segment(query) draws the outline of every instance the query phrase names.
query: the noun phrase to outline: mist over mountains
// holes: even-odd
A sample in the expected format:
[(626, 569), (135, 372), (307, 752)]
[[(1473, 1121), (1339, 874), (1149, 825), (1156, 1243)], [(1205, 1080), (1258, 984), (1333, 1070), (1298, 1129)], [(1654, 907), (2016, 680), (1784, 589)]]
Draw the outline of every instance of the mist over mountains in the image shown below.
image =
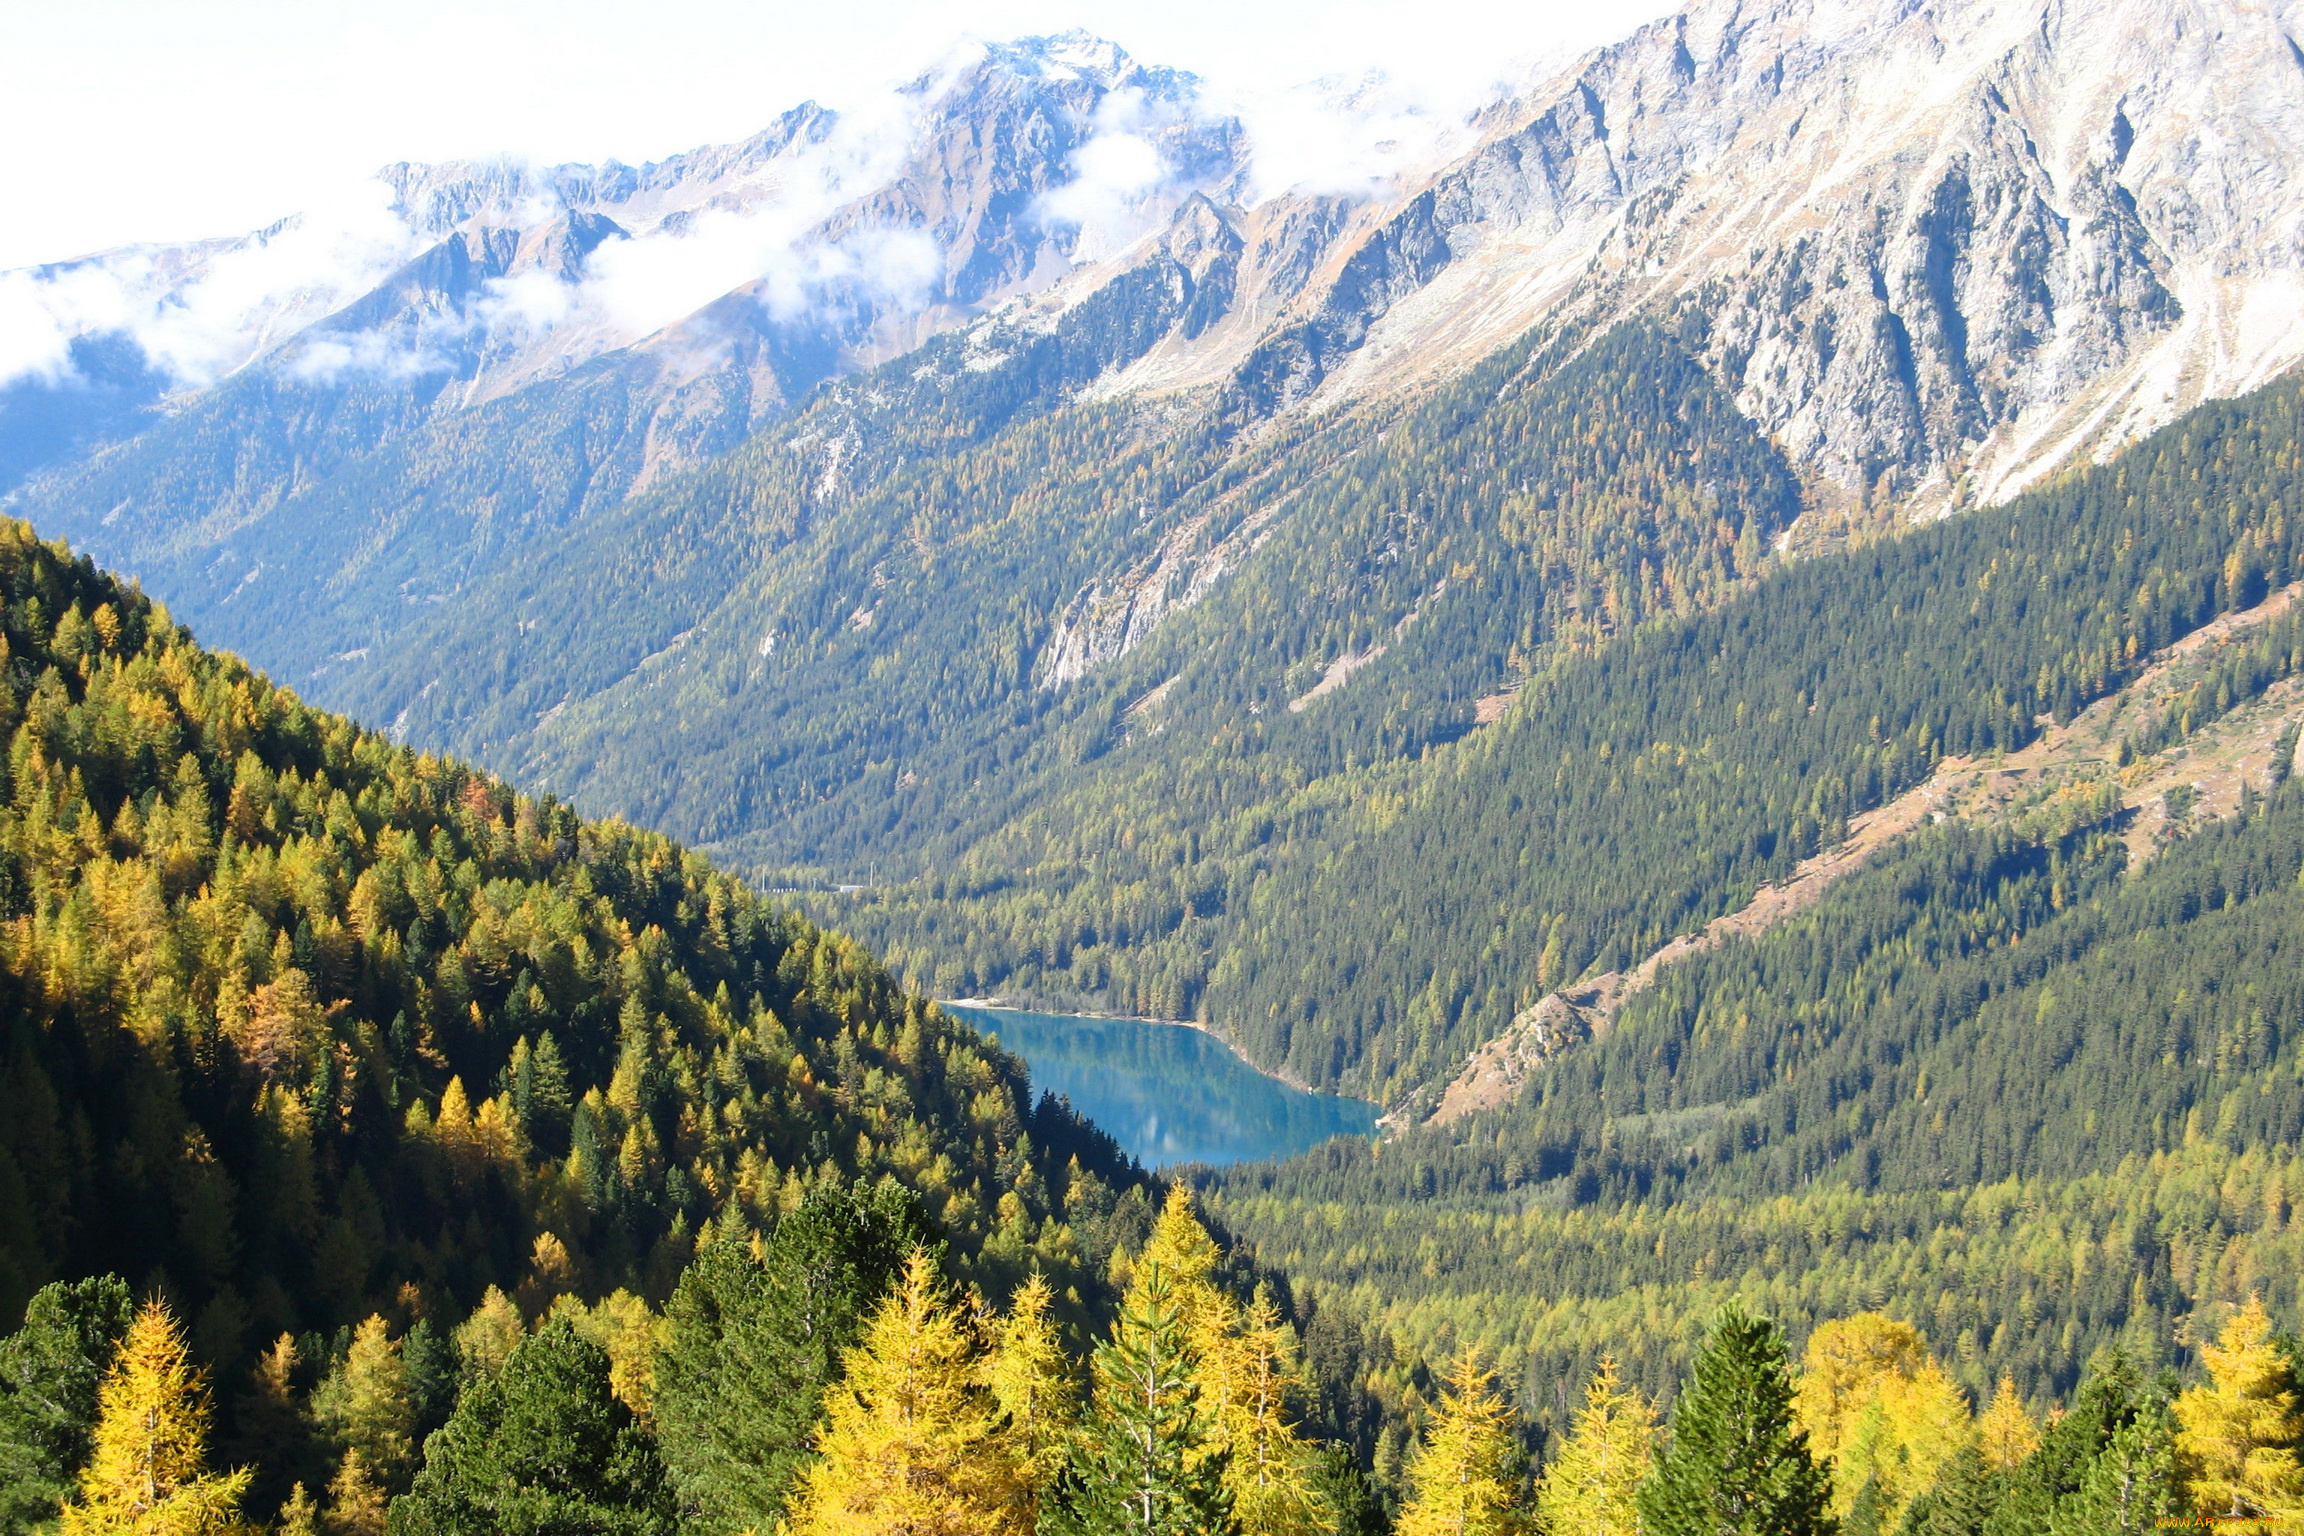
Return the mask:
[[(1731, 1473), (1800, 1483), (1786, 1532), (2046, 1536), (2302, 1509), (2304, 1181), (2304, 77), (2304, 0), (1702, 0), (1451, 118), (1372, 78), (1319, 85), (1294, 127), (1085, 32), (978, 47), (872, 104), (792, 107), (751, 137), (645, 164), (395, 163), (354, 197), (240, 238), (116, 251), (0, 276), (0, 849), (0, 1312), (29, 1320), (0, 1353), (0, 1507), (56, 1509), (99, 1411), (90, 1338), (135, 1282), (176, 1309), (283, 1530), (413, 1531), (460, 1498), (540, 1487), (483, 1426), (548, 1349), (641, 1458), (635, 1528), (722, 1530), (762, 1529), (830, 1486), (868, 1365), (832, 1347), (911, 1261), (872, 1329), (948, 1329), (951, 1399), (1048, 1498), (1143, 1476), (1135, 1427), (1034, 1440), (1118, 1306), (1084, 1409), (1137, 1412), (1113, 1360), (1208, 1362), (1265, 1492), (1187, 1523), (1240, 1536), (1515, 1529), (1529, 1452), (1548, 1528), (1696, 1533)], [(1148, 1174), (935, 997), (1198, 1024), (1292, 1087), (1377, 1101), (1381, 1130), (1283, 1160)], [(1488, 1525), (1430, 1514), (1447, 1414), (1481, 1416)], [(358, 1440), (346, 1403), (399, 1370), (389, 1434)], [(67, 1423), (20, 1385), (62, 1359), (86, 1402)], [(1767, 1435), (1715, 1432), (1727, 1400), (1774, 1405)], [(1556, 1502), (1605, 1461), (1607, 1520)], [(1029, 1499), (953, 1528), (1032, 1530)]]
[[(1081, 33), (986, 48), (860, 115), (799, 106), (750, 139), (642, 166), (393, 165), (364, 215), (8, 275), (7, 292), (48, 306), (48, 354), (0, 402), (11, 509), (140, 578), (181, 617), (319, 700), (713, 848), (771, 881), (906, 882), (956, 870), (967, 890), (1034, 888), (1059, 911), (1108, 880), (1144, 896), (1141, 921), (1099, 896), (1047, 941), (939, 895), (917, 917), (853, 917), (939, 985), (1029, 986), (1175, 1013), (1221, 1006), (1227, 962), (1270, 860), (1182, 849), (1177, 870), (1105, 869), (1067, 833), (1091, 800), (1131, 804), (1179, 835), (1194, 818), (1294, 825), (1285, 803), (1481, 731), (1558, 656), (1720, 599), (1773, 555), (2003, 500), (2304, 357), (2304, 206), (2294, 171), (2304, 85), (2286, 11), (2206, 3), (1753, 4), (1706, 0), (1454, 125), (1433, 121), (1379, 167), (1274, 189), (1252, 133), (1184, 76)], [(1189, 741), (1229, 764), (1188, 813)], [(1388, 109), (1373, 88), (1337, 100), (1375, 122)], [(1604, 452), (1557, 435), (1564, 420), (1611, 439)]]

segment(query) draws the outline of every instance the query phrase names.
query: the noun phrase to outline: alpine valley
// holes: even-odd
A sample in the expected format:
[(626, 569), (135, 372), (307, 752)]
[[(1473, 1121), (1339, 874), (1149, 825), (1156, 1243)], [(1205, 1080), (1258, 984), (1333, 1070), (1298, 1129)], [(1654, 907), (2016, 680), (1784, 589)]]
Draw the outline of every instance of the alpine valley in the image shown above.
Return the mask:
[[(753, 137), (644, 165), (394, 164), (358, 240), (313, 220), (0, 274), (0, 303), (36, 305), (53, 346), (0, 388), (0, 723), (11, 735), (0, 821), (0, 1322), (0, 1507), (75, 1532), (243, 1528), (99, 1522), (116, 1398), (197, 1363), (217, 1384), (220, 1473), (179, 1490), (295, 1531), (1477, 1532), (2095, 1536), (2193, 1516), (2304, 1517), (2304, 1014), (2304, 7), (2291, 0), (1700, 0), (1333, 177), (1277, 188), (1256, 131), (1193, 78), (1078, 31), (975, 48), (868, 112), (796, 106)], [(1378, 1101), (1384, 1131), (1281, 1160), (1150, 1173), (935, 998), (1196, 1023), (1295, 1088)], [(896, 1445), (898, 1362), (935, 1358), (978, 1442)], [(936, 1519), (874, 1503), (899, 1462), (945, 1491)], [(1377, 110), (1366, 81), (1331, 92), (1337, 121)], [(1168, 1404), (1168, 1349), (1201, 1374)]]

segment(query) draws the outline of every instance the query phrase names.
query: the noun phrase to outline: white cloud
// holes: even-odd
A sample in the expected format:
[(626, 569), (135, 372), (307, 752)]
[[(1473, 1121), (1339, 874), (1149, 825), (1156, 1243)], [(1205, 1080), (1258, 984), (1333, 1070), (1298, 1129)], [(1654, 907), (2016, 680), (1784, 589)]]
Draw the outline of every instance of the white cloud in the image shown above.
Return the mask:
[(1666, 9), (1664, 0), (1174, 0), (851, 0), (833, 6), (782, 0), (659, 0), (639, 22), (627, 0), (410, 0), (389, 8), (313, 5), (307, 0), (81, 0), (10, 7), (7, 48), (0, 50), (0, 139), (39, 148), (0, 163), (0, 268), (126, 243), (232, 233), (299, 206), (311, 181), (357, 174), (394, 159), (441, 160), (509, 153), (546, 161), (650, 158), (755, 132), (777, 109), (810, 96), (841, 107), (934, 59), (958, 32), (1005, 38), (1082, 27), (1119, 42), (1139, 58), (1262, 89), (1374, 67), (1456, 99), (1465, 77), (1494, 73), (1494, 62), (1603, 41)]
[(75, 337), (124, 332), (136, 342), (150, 362), (183, 386), (208, 384), (372, 287), (416, 250), (415, 236), (391, 213), (388, 190), (372, 181), (339, 190), (296, 219), (257, 235), (202, 251), (157, 252), (131, 249), (61, 266), (0, 274), (0, 383), (29, 375), (56, 379), (69, 372), (68, 347)]
[(552, 329), (568, 319), (576, 307), (577, 287), (542, 269), (531, 269), (490, 280), (485, 296), (474, 306), (474, 320), (492, 330), (537, 334)]
[(820, 231), (843, 206), (892, 177), (909, 145), (919, 99), (890, 91), (844, 114), (828, 138), (780, 168), (773, 183), (754, 188), (747, 202), (701, 209), (595, 247), (576, 282), (534, 270), (495, 281), (479, 316), (490, 323), (506, 319), (535, 332), (567, 324), (585, 324), (622, 341), (658, 333), (746, 284), (758, 284), (760, 301), (774, 318), (791, 320), (858, 290), (879, 301), (917, 302), (939, 275), (941, 257), (925, 232), (874, 228), (825, 240)]
[(1141, 93), (1131, 89), (1110, 92), (1100, 101), (1090, 137), (1073, 151), (1068, 161), (1069, 179), (1043, 196), (1036, 211), (1044, 222), (1074, 230), (1073, 259), (1080, 262), (1094, 261), (1123, 248), (1149, 229), (1152, 195), (1170, 181), (1171, 169), (1154, 143), (1144, 135), (1148, 113)]
[(709, 210), (676, 228), (603, 244), (589, 257), (579, 291), (571, 295), (571, 307), (596, 311), (627, 335), (642, 336), (659, 330), (767, 271), (797, 241), (806, 215), (798, 206), (778, 200), (747, 210)]
[(1469, 147), (1474, 137), (1472, 115), (1502, 94), (1501, 87), (1451, 90), (1408, 84), (1373, 69), (1356, 76), (1325, 79), (1281, 89), (1253, 89), (1236, 94), (1226, 105), (1245, 124), (1251, 148), (1251, 202), (1290, 192), (1306, 195), (1368, 196), (1407, 173), (1442, 162)]
[[(467, 315), (424, 315), (383, 335), (335, 333), (306, 337), (286, 362), (298, 376), (319, 381), (355, 371), (405, 375), (445, 366), (444, 346), (479, 329), (532, 337), (571, 323), (592, 326), (609, 346), (653, 334), (747, 283), (761, 282), (762, 303), (779, 318), (793, 318), (837, 296), (862, 291), (879, 300), (917, 300), (940, 270), (933, 242), (915, 231), (865, 231), (829, 243), (814, 236), (840, 205), (888, 179), (906, 148), (916, 100), (892, 91), (843, 118), (833, 133), (736, 206), (709, 207), (596, 247), (575, 283), (535, 268), (495, 279)], [(125, 251), (56, 267), (0, 273), (0, 380), (67, 377), (72, 339), (105, 331), (129, 334), (155, 366), (186, 388), (213, 383), (366, 292), (419, 252), (424, 242), (392, 211), (390, 190), (380, 181), (363, 180), (320, 197), (310, 210), (268, 231), (196, 253)], [(544, 224), (564, 211), (548, 199), (533, 197), (491, 217), (523, 228)]]
[(215, 258), (202, 276), (172, 293), (130, 328), (149, 359), (188, 385), (212, 382), (313, 321), (366, 292), (418, 251), (417, 237), (391, 210), (389, 192), (380, 182), (368, 181), (346, 187), (283, 227), (240, 244)]
[(43, 272), (24, 271), (0, 274), (0, 385), (28, 376), (57, 381), (70, 374), (69, 346), (74, 338), (85, 334), (122, 328), (136, 309), (124, 274), (91, 263)]
[[(626, 13), (606, 0), (558, 0), (542, 33), (531, 27), (547, 0), (483, 0), (451, 10), (420, 0), (421, 25), (356, 31), (360, 47), (326, 46), (326, 70), (268, 69), (269, 78), (326, 84), (285, 143), (276, 101), (250, 118), (167, 116), (181, 60), (208, 45), (164, 8), (120, 35), (154, 39), (137, 88), (64, 7), (47, 14), (29, 52), (1, 61), (0, 124), (52, 111), (51, 96), (110, 92), (101, 120), (121, 126), (114, 160), (105, 168), (47, 155), (0, 168), (0, 207), (55, 232), (124, 226), (115, 209), (140, 209), (181, 229), (188, 175), (215, 177), (198, 208), (243, 208), (265, 167), (293, 162), (299, 179), (313, 175), (322, 141), (367, 160), (515, 146), (537, 157), (601, 158), (609, 130), (652, 152), (738, 136), (823, 81), (843, 112), (834, 136), (782, 168), (777, 182), (596, 248), (576, 283), (533, 271), (498, 280), (469, 315), (403, 327), (398, 349), (332, 337), (302, 362), (309, 369), (438, 366), (435, 345), (457, 326), (530, 335), (588, 326), (580, 346), (613, 345), (655, 332), (752, 281), (771, 315), (787, 318), (857, 297), (913, 303), (935, 283), (942, 257), (923, 233), (885, 229), (816, 234), (841, 206), (886, 179), (910, 138), (921, 96), (865, 79), (865, 69), (909, 72), (944, 49), (930, 91), (981, 56), (981, 45), (943, 46), (955, 25), (1002, 37), (1086, 25), (1149, 59), (1201, 70), (1206, 111), (1235, 113), (1248, 125), (1254, 199), (1287, 190), (1364, 195), (1468, 142), (1470, 111), (1531, 74), (1532, 60), (1619, 34), (1662, 0), (1417, 0), (1334, 0), (1285, 14), (1239, 10), (1236, 0), (1187, 0), (1153, 13), (1105, 0), (972, 0), (955, 10), (926, 0), (865, 0), (837, 14), (812, 10), (803, 54), (789, 23), (723, 0), (635, 39)], [(64, 376), (74, 336), (123, 331), (183, 385), (210, 383), (366, 290), (420, 248), (377, 182), (339, 180), (301, 216), (255, 238), (212, 242), (189, 271), (158, 248), (0, 276), (0, 379)], [(1156, 105), (1115, 92), (1038, 215), (1068, 232), (1075, 260), (1098, 260), (1142, 235), (1174, 189)], [(650, 71), (651, 50), (673, 52), (679, 25), (727, 40), (699, 72)], [(457, 77), (395, 96), (406, 54), (436, 49), (456, 55)], [(43, 181), (55, 161), (99, 219), (74, 225)], [(201, 133), (253, 134), (236, 148), (193, 148)], [(522, 39), (549, 36), (549, 57), (514, 58)], [(529, 225), (558, 212), (542, 201), (517, 213)], [(1277, 84), (1327, 70), (1319, 86)], [(140, 9), (159, 0), (93, 0)], [(255, 28), (276, 43), (297, 34)]]
[(330, 383), (349, 373), (395, 378), (411, 378), (448, 367), (448, 359), (426, 344), (430, 337), (389, 336), (376, 331), (350, 331), (306, 337), (286, 361), (292, 375), (309, 382)]

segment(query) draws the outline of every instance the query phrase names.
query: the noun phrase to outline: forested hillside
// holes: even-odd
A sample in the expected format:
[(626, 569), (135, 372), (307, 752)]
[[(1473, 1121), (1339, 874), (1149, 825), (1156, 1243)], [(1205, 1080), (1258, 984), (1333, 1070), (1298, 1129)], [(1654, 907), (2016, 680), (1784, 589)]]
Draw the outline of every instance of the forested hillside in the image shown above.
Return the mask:
[(319, 1340), (374, 1313), (447, 1326), (496, 1288), (539, 1308), (556, 1295), (666, 1297), (703, 1233), (763, 1227), (824, 1188), (901, 1186), (958, 1275), (998, 1296), (1036, 1270), (1054, 1284), (1053, 1313), (1075, 1329), (1095, 1315), (1108, 1255), (1149, 1221), (1144, 1178), (1108, 1139), (1050, 1100), (1034, 1105), (1021, 1068), (933, 1006), (906, 994), (857, 946), (777, 910), (662, 837), (577, 815), (309, 708), (233, 659), (203, 651), (155, 605), (13, 523), (0, 530), (0, 720), (10, 733), (0, 855), (7, 1104), (0, 1135), (0, 1308), (14, 1316), (42, 1283), (111, 1270), (180, 1311), (200, 1357), (237, 1389), (257, 1352), (284, 1334)]
[[(1848, 817), (1923, 779), (1943, 756), (2015, 748), (2133, 675), (2154, 649), (2295, 576), (2304, 390), (2290, 384), (2198, 413), (2122, 457), (2022, 500), (1848, 552), (1803, 559), (1708, 613), (1656, 619), (1614, 646), (1552, 655), (1499, 724), (1407, 763), (1343, 753), (1232, 797), (1225, 767), (1274, 727), (1243, 707), (1222, 734), (1133, 741), (1091, 783), (1028, 808), (930, 881), (841, 903), (838, 918), (943, 987), (1047, 989), (1152, 973), (1154, 987), (1115, 993), (1121, 1004), (1214, 1020), (1255, 1059), (1385, 1098), (1443, 1075), (1543, 991), (1583, 973), (1620, 966), (1727, 909), (1838, 837)], [(1355, 682), (1334, 703), (1383, 697)]]
[[(444, 741), (579, 799), (697, 839), (770, 883), (940, 872), (842, 920), (868, 927), (923, 987), (1089, 996), (1124, 1009), (1186, 1015), (1198, 1008), (1227, 918), (1273, 860), (1315, 842), (1351, 771), (1407, 763), (1460, 736), (1546, 658), (1718, 600), (1751, 575), (1800, 504), (1788, 469), (1692, 360), (1701, 337), (1635, 323), (1578, 347), (1530, 338), (1410, 412), (1375, 406), (1247, 438), (1222, 421), (1075, 399), (1083, 383), (1142, 354), (1227, 280), (1220, 258), (1195, 248), (1147, 263), (1042, 328), (990, 325), (823, 392), (805, 411), (734, 453), (514, 551), (481, 591), (374, 653), (324, 665), (315, 685), (421, 740)], [(517, 434), (534, 425), (509, 406), (475, 416)], [(465, 456), (498, 459), (484, 433)]]
[[(1402, 420), (1323, 423), (1317, 437), (1267, 442), (1213, 479), (1191, 440), (1174, 435), (1119, 456), (1143, 423), (1113, 411), (1059, 415), (946, 474), (917, 476), (830, 523), (801, 552), (847, 582), (826, 592), (817, 563), (781, 571), (790, 605), (733, 626), (759, 646), (731, 656), (723, 635), (700, 632), (642, 684), (555, 719), (546, 740), (569, 739), (568, 761), (663, 783), (669, 799), (646, 814), (709, 815), (727, 853), (774, 882), (799, 858), (850, 877), (928, 867), (937, 873), (839, 910), (935, 989), (1091, 995), (1123, 1010), (1191, 1014), (1228, 914), (1272, 862), (1313, 844), (1353, 769), (1408, 763), (1472, 729), (1481, 697), (1512, 684), (1557, 647), (1589, 644), (1659, 612), (1693, 611), (1735, 587), (1798, 507), (1787, 471), (1666, 333), (1627, 325), (1566, 364), (1524, 344)], [(745, 814), (697, 800), (790, 774), (784, 832), (731, 836)], [(631, 711), (662, 722), (716, 774), (642, 763), (618, 724)], [(1116, 588), (1091, 565), (1026, 566), (1059, 529), (1065, 558), (1114, 564), (1108, 549), (1144, 550), (1134, 584)], [(1048, 656), (1116, 647), (1115, 628), (1137, 639), (1079, 677), (1047, 676)], [(796, 744), (763, 757), (761, 712)], [(1050, 474), (1049, 456), (1079, 456), (1079, 478)], [(1131, 529), (1147, 500), (1162, 515), (1149, 534)], [(557, 775), (562, 759), (537, 756), (530, 770)]]
[(1514, 1104), (1372, 1147), (1345, 1142), (1291, 1164), (1208, 1176), (1214, 1209), (1275, 1263), (1392, 1324), (1412, 1351), (1474, 1341), (1514, 1362), (1526, 1398), (1558, 1424), (1574, 1406), (1567, 1386), (1611, 1353), (1653, 1391), (1671, 1382), (1713, 1306), (1734, 1297), (1799, 1327), (1871, 1306), (1917, 1322), (1947, 1351), (1946, 1368), (1979, 1399), (2005, 1374), (2035, 1398), (2069, 1395), (2093, 1353), (2118, 1344), (2143, 1361), (2190, 1362), (2208, 1317), (2257, 1293), (2293, 1324), (2304, 1262), (2294, 1210), (2303, 1182), (2297, 934), (2304, 929), (2304, 788), (2291, 779), (2235, 820), (2198, 827), (2133, 874), (2112, 828), (2088, 822), (2037, 842), (2000, 829), (1935, 828), (1842, 882), (1796, 920), (1665, 969), (1603, 1035), (1538, 1070)]
[[(312, 697), (600, 813), (691, 840), (763, 886), (860, 895), (809, 910), (865, 932), (913, 985), (1214, 1022), (1267, 1067), (1396, 1101), (1435, 1084), (1548, 988), (1716, 917), (1961, 743), (2022, 744), (2038, 719), (2118, 686), (2155, 644), (2287, 568), (2289, 532), (2259, 510), (2212, 534), (2167, 524), (2192, 494), (2244, 498), (2288, 473), (2241, 438), (2282, 408), (2214, 406), (2180, 431), (2206, 458), (2077, 474), (2011, 513), (1890, 542), (1891, 527), (1984, 506), (2296, 366), (2290, 331), (2216, 317), (2288, 302), (2300, 83), (2284, 21), (2231, 0), (2175, 46), (2155, 0), (2042, 19), (2025, 0), (1973, 0), (1944, 17), (1880, 3), (1824, 26), (1801, 0), (1760, 17), (1701, 0), (1487, 104), (1460, 139), (1388, 146), (1375, 179), (1266, 184), (1257, 123), (1225, 115), (1192, 78), (1082, 33), (996, 44), (912, 82), (886, 125), (799, 106), (753, 137), (643, 166), (398, 165), (384, 174), (390, 259), (325, 291), (252, 293), (216, 366), (145, 413), (134, 439), (55, 464), (10, 492), (18, 509), (118, 559)], [(87, 347), (141, 346), (129, 309), (180, 306), (257, 235), (171, 252), (113, 320), (62, 302), (63, 280), (129, 283), (127, 256), (26, 273)], [(701, 222), (741, 211), (766, 242), (729, 266), (690, 261)], [(615, 300), (637, 260), (697, 272), (635, 308)], [(1089, 171), (1123, 137), (1153, 170), (1122, 192)], [(1595, 833), (1620, 800), (1649, 833)], [(2201, 205), (2198, 183), (2273, 190)], [(115, 430), (92, 389), (85, 441)]]

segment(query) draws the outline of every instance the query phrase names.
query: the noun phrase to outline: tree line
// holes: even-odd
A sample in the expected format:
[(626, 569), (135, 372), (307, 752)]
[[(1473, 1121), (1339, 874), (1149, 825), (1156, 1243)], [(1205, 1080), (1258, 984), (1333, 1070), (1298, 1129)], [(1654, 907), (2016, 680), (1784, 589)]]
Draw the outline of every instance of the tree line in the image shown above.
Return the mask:
[[(2038, 1416), (2005, 1379), (1977, 1413), (1910, 1323), (1867, 1311), (1813, 1329), (1796, 1368), (1779, 1325), (1732, 1305), (1719, 1312), (1665, 1416), (1606, 1359), (1585, 1383), (1575, 1418), (1540, 1464), (1530, 1463), (1516, 1410), (1473, 1349), (1429, 1377), (1395, 1500), (1382, 1499), (1351, 1461), (1303, 1433), (1299, 1341), (1261, 1288), (1243, 1298), (1224, 1283), (1219, 1249), (1179, 1189), (1138, 1252), (1112, 1323), (1084, 1360), (1067, 1351), (1038, 1276), (999, 1310), (952, 1279), (900, 1199), (883, 1189), (813, 1202), (763, 1239), (714, 1246), (652, 1330), (602, 1332), (581, 1308), (475, 1317), (460, 1333), (452, 1401), (423, 1438), (408, 1344), (374, 1320), (339, 1373), (297, 1411), (335, 1468), (323, 1494), (295, 1481), (266, 1528), (285, 1536), (484, 1536), (785, 1529), (799, 1536), (1125, 1536), (1635, 1536), (1883, 1536), (2120, 1536), (2199, 1516), (2272, 1522), (2304, 1513), (2296, 1339), (2276, 1337), (2260, 1301), (2232, 1312), (2191, 1384), (2108, 1351), (2060, 1411)], [(0, 1423), (16, 1519), (32, 1515), (22, 1471), (37, 1462), (61, 1533), (211, 1536), (253, 1531), (254, 1469), (212, 1470), (209, 1387), (169, 1309), (109, 1277), (46, 1289), (0, 1352)]]

